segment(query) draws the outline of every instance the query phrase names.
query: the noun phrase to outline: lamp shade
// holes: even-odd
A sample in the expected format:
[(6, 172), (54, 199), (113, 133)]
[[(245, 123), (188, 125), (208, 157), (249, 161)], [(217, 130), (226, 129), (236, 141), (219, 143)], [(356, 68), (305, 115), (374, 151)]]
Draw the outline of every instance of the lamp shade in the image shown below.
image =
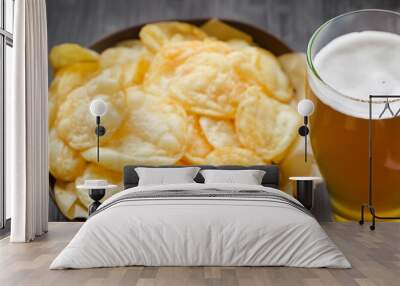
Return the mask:
[(302, 99), (298, 104), (298, 113), (303, 116), (310, 116), (314, 111), (314, 105), (312, 101), (308, 99)]
[(107, 105), (104, 100), (100, 99), (94, 99), (90, 104), (90, 111), (93, 116), (103, 116), (106, 114), (107, 110)]

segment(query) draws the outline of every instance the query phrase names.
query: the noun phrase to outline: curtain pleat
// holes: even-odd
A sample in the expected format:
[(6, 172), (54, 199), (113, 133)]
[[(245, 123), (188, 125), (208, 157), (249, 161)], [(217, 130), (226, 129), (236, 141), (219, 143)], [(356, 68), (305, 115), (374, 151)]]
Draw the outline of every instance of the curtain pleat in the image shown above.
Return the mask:
[[(15, 3), (15, 40), (14, 53), (15, 59), (14, 82), (14, 93), (11, 98), (7, 98), (11, 103), (12, 108), (11, 113), (6, 115), (6, 124), (14, 131), (6, 132), (10, 137), (6, 145), (6, 152), (11, 154), (6, 159), (6, 165), (10, 170), (10, 177), (6, 177), (6, 185), (11, 187), (12, 197), (11, 242), (28, 242), (47, 231), (48, 217), (48, 142), (47, 103), (48, 99), (47, 56), (47, 28), (45, 0), (22, 0)], [(15, 148), (8, 149), (9, 144), (13, 144)]]

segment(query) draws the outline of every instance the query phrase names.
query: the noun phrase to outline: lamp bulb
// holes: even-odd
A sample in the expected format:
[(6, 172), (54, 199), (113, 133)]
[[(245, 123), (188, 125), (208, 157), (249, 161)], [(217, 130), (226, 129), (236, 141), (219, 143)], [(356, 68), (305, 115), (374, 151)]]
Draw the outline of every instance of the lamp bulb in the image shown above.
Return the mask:
[(107, 110), (107, 105), (104, 100), (100, 99), (94, 99), (96, 100), (92, 100), (90, 104), (90, 111), (93, 116), (103, 116), (106, 114)]
[(303, 116), (310, 116), (314, 111), (314, 105), (312, 101), (308, 99), (304, 99), (299, 102), (297, 107), (298, 111), (299, 114)]

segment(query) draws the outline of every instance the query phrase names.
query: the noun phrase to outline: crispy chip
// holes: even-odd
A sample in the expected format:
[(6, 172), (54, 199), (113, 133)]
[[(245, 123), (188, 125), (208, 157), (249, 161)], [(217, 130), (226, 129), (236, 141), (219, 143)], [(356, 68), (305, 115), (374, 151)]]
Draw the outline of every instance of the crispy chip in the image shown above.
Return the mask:
[(177, 68), (184, 64), (190, 58), (201, 53), (212, 53), (227, 54), (233, 50), (227, 45), (221, 42), (205, 40), (207, 41), (190, 41), (179, 43), (170, 43), (164, 46), (156, 55), (152, 62), (145, 79), (145, 85), (161, 85), (160, 90), (164, 89), (167, 85), (167, 80), (174, 76)]
[(200, 28), (205, 31), (209, 36), (217, 38), (218, 40), (227, 41), (235, 39), (243, 41), (248, 43), (252, 42), (252, 37), (248, 34), (244, 33), (244, 32), (229, 25), (223, 22), (218, 19), (212, 19), (208, 21)]
[[(127, 91), (128, 102), (127, 107), (130, 112), (125, 121), (124, 127), (116, 135), (113, 140), (100, 149), (101, 159), (99, 164), (105, 168), (117, 171), (121, 171), (125, 165), (132, 164), (159, 165), (171, 165), (181, 159), (186, 148), (187, 140), (187, 116), (183, 109), (175, 103), (165, 98), (149, 95), (136, 88), (129, 88)], [(91, 148), (81, 154), (86, 160), (96, 162), (96, 148)]]
[(251, 46), (251, 44), (245, 41), (237, 39), (233, 39), (226, 42), (232, 49), (236, 50), (240, 50)]
[(308, 148), (307, 157), (307, 162), (305, 162), (304, 155), (304, 137), (298, 136), (295, 140), (290, 148), (287, 153), (284, 159), (280, 162), (279, 167), (281, 176), (282, 186), (280, 186), (282, 190), (292, 195), (293, 187), (290, 183), (289, 177), (294, 176), (321, 176), (311, 148)]
[(293, 90), (288, 78), (282, 69), (276, 57), (271, 53), (269, 51), (254, 47), (248, 47), (236, 51), (229, 56), (229, 59), (241, 79), (252, 84), (256, 84), (261, 86), (264, 92), (265, 92), (270, 96), (275, 98), (283, 102), (289, 102), (293, 95)]
[(240, 146), (239, 142), (235, 133), (235, 128), (233, 122), (229, 120), (222, 120), (214, 119), (207, 117), (201, 117), (199, 121), (202, 130), (206, 137), (208, 141), (214, 148), (229, 147), (238, 147)]
[[(227, 59), (227, 54), (233, 50), (225, 44), (218, 42), (186, 42), (185, 44), (190, 50), (181, 49), (183, 45), (175, 46), (168, 45), (166, 53), (161, 65), (163, 68), (155, 71), (155, 75), (162, 77), (155, 83), (161, 86), (161, 91), (176, 100), (183, 105), (185, 109), (192, 113), (222, 118), (233, 118), (240, 98), (245, 89), (245, 85), (240, 82), (239, 78), (232, 69)], [(151, 81), (151, 75), (148, 80)], [(177, 61), (173, 60), (176, 57)]]
[(51, 51), (49, 56), (52, 67), (56, 70), (60, 69), (73, 64), (85, 62), (95, 62), (99, 59), (99, 55), (95, 52), (91, 50), (82, 47), (76, 44), (66, 43), (53, 47)]
[(199, 120), (197, 116), (191, 115), (188, 119), (189, 124), (188, 129), (188, 145), (185, 153), (184, 158), (186, 162), (182, 163), (185, 165), (193, 164), (197, 165), (201, 165), (206, 163), (206, 157), (213, 149), (206, 139), (203, 133), (199, 124)]
[(74, 205), (76, 204), (77, 200), (77, 196), (75, 193), (75, 186), (73, 182), (68, 183), (57, 181), (54, 187), (54, 190), (55, 200), (58, 207), (64, 216), (70, 220), (74, 219), (74, 214), (75, 210)]
[(58, 101), (62, 101), (65, 100), (65, 96), (74, 89), (84, 84), (91, 78), (99, 71), (99, 64), (96, 62), (91, 62), (87, 63), (86, 62), (82, 63), (76, 63), (68, 66), (59, 70), (50, 86), (49, 92), (52, 96), (56, 96)]
[(85, 167), (85, 161), (80, 155), (77, 151), (71, 148), (67, 145), (57, 136), (57, 132), (53, 129), (49, 132), (49, 168), (52, 175), (56, 178), (60, 180), (68, 181), (72, 181), (82, 173)]
[(139, 47), (143, 47), (142, 41), (134, 39), (132, 40), (125, 40), (117, 43), (116, 46), (119, 47), (135, 48), (139, 46)]
[(73, 209), (73, 213), (72, 214), (74, 218), (87, 218), (88, 216), (88, 210), (79, 204), (75, 204)]
[(90, 102), (96, 98), (101, 98), (106, 102), (108, 111), (102, 118), (102, 124), (106, 129), (106, 134), (101, 137), (101, 144), (107, 143), (120, 126), (125, 115), (126, 107), (126, 98), (125, 93), (112, 70), (105, 70), (100, 75), (93, 79), (85, 85), (76, 89), (69, 94), (66, 99), (60, 107), (56, 118), (55, 127), (59, 137), (69, 144), (73, 148), (79, 150), (89, 148), (96, 145), (95, 124), (95, 119), (89, 111)]
[(267, 96), (258, 88), (253, 87), (248, 89), (246, 93), (246, 98), (240, 104), (236, 115), (235, 124), (239, 140), (242, 145), (253, 150), (261, 156), (264, 160), (278, 162), (283, 158), (285, 152), (297, 136), (297, 130), (301, 123), (301, 119), (297, 112), (291, 107), (273, 99)]
[[(122, 190), (122, 172), (115, 172), (105, 169), (101, 167), (96, 164), (89, 164), (86, 168), (81, 176), (75, 180), (75, 186), (84, 184), (85, 180), (92, 179), (98, 179), (107, 180), (111, 184), (119, 185), (120, 187), (115, 188), (106, 190), (106, 193), (104, 197), (101, 201), (102, 202), (111, 196), (118, 192)], [(84, 189), (76, 189), (76, 193), (82, 205), (88, 208), (93, 201), (88, 194), (88, 190)]]
[(287, 75), (289, 79), (295, 90), (295, 97), (292, 101), (296, 106), (299, 99), (305, 98), (306, 92), (306, 84), (307, 80), (306, 75), (306, 58), (305, 54), (301, 53), (288, 53), (290, 54), (285, 54), (279, 57), (277, 57), (284, 71)]
[(224, 147), (216, 149), (210, 153), (207, 157), (207, 163), (211, 165), (239, 165), (243, 166), (256, 165), (261, 165), (266, 163), (260, 158), (257, 154), (250, 150), (242, 148), (234, 147)]
[(57, 115), (59, 105), (63, 103), (66, 97), (71, 91), (80, 86), (84, 84), (91, 78), (95, 76), (99, 70), (99, 64), (95, 62), (76, 63), (66, 67), (59, 70), (56, 75), (50, 86), (49, 91), (49, 127), (52, 127), (55, 119)]
[(169, 42), (177, 42), (197, 40), (204, 40), (207, 36), (202, 30), (195, 26), (186, 23), (178, 22), (159, 22), (145, 25), (140, 31), (139, 36), (143, 43), (150, 51), (155, 52), (159, 51), (162, 46)]
[(132, 47), (118, 47), (110, 48), (106, 50), (101, 54), (100, 59), (100, 64), (103, 69), (119, 66), (122, 70), (121, 71), (121, 82), (124, 87), (141, 84), (148, 69), (151, 61), (150, 55), (147, 50), (143, 45), (136, 44)]

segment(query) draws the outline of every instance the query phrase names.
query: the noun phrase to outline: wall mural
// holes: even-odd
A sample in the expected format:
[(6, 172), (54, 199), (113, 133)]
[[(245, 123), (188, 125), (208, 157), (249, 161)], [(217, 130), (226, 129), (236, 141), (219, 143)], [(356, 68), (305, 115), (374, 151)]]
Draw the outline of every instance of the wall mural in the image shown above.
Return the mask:
[[(140, 28), (138, 38), (126, 38), (119, 40), (107, 38), (90, 49), (74, 43), (65, 43), (51, 47), (49, 58), (53, 76), (49, 89), (49, 129), (50, 167), (52, 196), (63, 215), (70, 220), (87, 216), (87, 209), (91, 202), (86, 190), (75, 188), (86, 179), (105, 179), (114, 184), (121, 185), (124, 165), (242, 165), (279, 164), (281, 172), (281, 189), (291, 194), (293, 187), (287, 178), (291, 176), (320, 176), (317, 160), (323, 176), (327, 181), (333, 204), (334, 215), (337, 220), (359, 219), (359, 205), (366, 201), (367, 187), (367, 145), (363, 144), (367, 121), (363, 119), (355, 119), (335, 111), (326, 105), (308, 88), (305, 55), (291, 52), (284, 44), (277, 44), (271, 52), (264, 38), (271, 39), (268, 34), (250, 33), (225, 22), (213, 19), (204, 23), (162, 22), (147, 24)], [(303, 120), (296, 110), (298, 101), (306, 97), (311, 98), (316, 106), (316, 112), (311, 118), (311, 138), (315, 156), (309, 147), (308, 161), (304, 162), (304, 139), (297, 134)], [(90, 113), (89, 106), (92, 99), (103, 99), (109, 109), (101, 121), (108, 132), (100, 139), (100, 161), (97, 162), (95, 119)], [(347, 150), (337, 149), (339, 138), (346, 138)], [(342, 132), (355, 129), (361, 129), (359, 136)], [(399, 154), (392, 152), (394, 165), (398, 166)], [(342, 174), (353, 172), (356, 178), (354, 182)], [(121, 190), (107, 191), (106, 198)], [(399, 213), (398, 207), (391, 206), (390, 210)], [(353, 188), (355, 197), (348, 196)], [(387, 125), (399, 124), (399, 120)], [(386, 202), (378, 201), (378, 207)]]

